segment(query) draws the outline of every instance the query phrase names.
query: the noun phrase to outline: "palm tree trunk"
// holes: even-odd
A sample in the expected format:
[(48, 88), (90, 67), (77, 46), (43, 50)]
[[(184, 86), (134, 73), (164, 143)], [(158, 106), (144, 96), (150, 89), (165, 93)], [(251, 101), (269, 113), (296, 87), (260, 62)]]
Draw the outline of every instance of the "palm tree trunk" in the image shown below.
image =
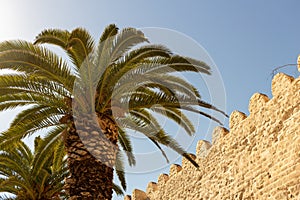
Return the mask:
[(118, 134), (115, 122), (111, 119), (102, 115), (98, 115), (97, 119), (91, 121), (88, 117), (84, 119), (74, 121), (72, 117), (70, 126), (65, 137), (65, 142), (68, 158), (69, 176), (66, 180), (65, 187), (66, 191), (69, 195), (71, 200), (88, 200), (92, 199), (94, 200), (99, 199), (104, 200), (108, 200), (112, 198), (113, 176), (113, 167), (115, 163), (116, 155), (118, 149), (117, 146), (117, 140)]

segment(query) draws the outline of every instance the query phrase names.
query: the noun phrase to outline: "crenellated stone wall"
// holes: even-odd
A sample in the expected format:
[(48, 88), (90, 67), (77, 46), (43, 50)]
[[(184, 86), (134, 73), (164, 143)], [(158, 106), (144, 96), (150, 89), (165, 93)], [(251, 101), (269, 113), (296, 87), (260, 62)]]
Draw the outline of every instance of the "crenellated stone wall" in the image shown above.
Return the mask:
[(249, 108), (250, 116), (235, 110), (230, 116), (229, 131), (222, 127), (218, 127), (214, 130), (212, 143), (202, 140), (198, 142), (196, 153), (194, 157), (200, 168), (198, 169), (191, 165), (187, 160), (183, 159), (182, 166), (176, 165), (171, 165), (169, 174), (161, 174), (158, 178), (157, 183), (149, 182), (146, 192), (136, 189), (133, 192), (131, 196), (126, 196), (125, 200), (184, 200), (229, 199), (248, 200), (269, 199), (278, 200), (293, 199), (300, 200), (300, 78), (295, 79), (285, 74), (279, 73), (273, 78), (272, 85), (272, 90), (273, 98), (269, 99), (266, 95), (257, 93), (252, 96), (249, 103)]

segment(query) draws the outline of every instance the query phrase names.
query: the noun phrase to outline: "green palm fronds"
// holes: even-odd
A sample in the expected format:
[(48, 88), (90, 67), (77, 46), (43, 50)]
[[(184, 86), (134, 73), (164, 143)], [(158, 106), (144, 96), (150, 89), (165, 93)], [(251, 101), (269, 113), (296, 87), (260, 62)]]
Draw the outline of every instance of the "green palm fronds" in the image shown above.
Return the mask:
[[(44, 141), (39, 137), (35, 139), (35, 148), (33, 153), (25, 143), (21, 141), (14, 143), (13, 148), (6, 149), (2, 149), (0, 155), (0, 172), (1, 176), (0, 181), (0, 192), (7, 192), (19, 199), (35, 200), (42, 199), (58, 199), (62, 198), (66, 195), (63, 190), (64, 180), (68, 173), (66, 163), (65, 154), (60, 153), (60, 149), (64, 146), (61, 140), (57, 140), (48, 146), (45, 147)], [(41, 155), (41, 151), (48, 152), (45, 154)]]
[[(0, 69), (8, 69), (13, 70), (17, 73), (0, 74), (0, 111), (22, 107), (23, 111), (16, 116), (9, 129), (0, 134), (0, 148), (6, 148), (12, 143), (17, 143), (18, 147), (16, 151), (20, 151), (21, 139), (39, 131), (51, 129), (44, 141), (47, 145), (40, 147), (37, 155), (33, 155), (26, 151), (27, 157), (22, 157), (24, 162), (35, 162), (37, 166), (32, 168), (32, 173), (44, 175), (37, 182), (46, 183), (45, 177), (54, 169), (59, 169), (63, 163), (60, 159), (63, 154), (63, 143), (61, 139), (65, 134), (72, 118), (78, 109), (95, 112), (115, 121), (118, 127), (118, 141), (120, 148), (124, 151), (130, 165), (136, 165), (133, 150), (127, 131), (131, 130), (138, 131), (143, 134), (160, 150), (168, 162), (167, 156), (160, 145), (165, 145), (189, 159), (196, 167), (197, 165), (181, 147), (157, 121), (156, 114), (162, 115), (182, 126), (188, 135), (193, 135), (196, 131), (186, 112), (196, 113), (220, 123), (220, 121), (202, 109), (214, 110), (226, 115), (223, 111), (202, 100), (200, 92), (193, 85), (175, 74), (183, 72), (191, 72), (207, 74), (211, 74), (210, 67), (205, 63), (195, 59), (173, 54), (168, 48), (162, 45), (151, 44), (140, 30), (133, 28), (126, 28), (120, 31), (115, 24), (108, 25), (97, 43), (89, 33), (84, 28), (77, 28), (71, 31), (56, 29), (43, 30), (36, 38), (34, 43), (19, 40), (0, 42)], [(66, 61), (60, 56), (43, 45), (48, 44), (57, 46), (65, 52), (71, 62)], [(14, 183), (20, 182), (18, 187), (23, 187), (28, 177), (17, 176), (10, 181)], [(124, 175), (118, 168), (117, 173), (122, 181)], [(53, 164), (51, 170), (47, 169), (47, 163)], [(8, 179), (3, 181), (2, 188), (9, 188), (5, 186)], [(9, 155), (19, 154), (12, 149)], [(60, 175), (58, 180), (51, 180), (58, 185)], [(74, 102), (79, 104), (74, 107)], [(116, 191), (121, 188), (115, 187)], [(125, 182), (122, 186), (126, 188)], [(50, 155), (55, 155), (52, 159)]]

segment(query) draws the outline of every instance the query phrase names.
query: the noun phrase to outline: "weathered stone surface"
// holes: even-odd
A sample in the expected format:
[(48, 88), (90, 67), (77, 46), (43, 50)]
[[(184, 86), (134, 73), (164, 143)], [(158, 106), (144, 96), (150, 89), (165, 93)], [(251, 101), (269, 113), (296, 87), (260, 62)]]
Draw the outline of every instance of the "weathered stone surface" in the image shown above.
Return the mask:
[(133, 199), (144, 200), (149, 200), (149, 199), (144, 191), (136, 189), (134, 189), (132, 193), (132, 199), (135, 200)]
[(259, 93), (255, 93), (250, 99), (249, 104), (249, 112), (252, 114), (256, 114), (254, 113), (258, 112), (265, 107), (266, 104), (269, 100), (268, 96), (264, 94)]
[(276, 97), (282, 94), (284, 94), (291, 83), (294, 79), (293, 77), (287, 75), (282, 73), (279, 73), (275, 75), (272, 81), (272, 93), (274, 97)]
[(170, 168), (169, 176), (171, 176), (175, 175), (182, 170), (182, 167), (180, 165), (176, 164), (172, 164)]
[(157, 183), (153, 182), (149, 182), (147, 186), (146, 193), (150, 193), (155, 192), (158, 188)]
[(199, 140), (197, 144), (196, 151), (196, 157), (200, 158), (204, 158), (208, 155), (209, 151), (209, 150), (211, 147), (212, 146), (210, 142), (208, 141), (203, 140)]
[[(186, 169), (193, 168), (195, 167), (189, 160), (184, 157), (182, 159), (182, 168)], [(196, 155), (190, 153), (189, 156), (194, 160), (196, 160)]]
[(126, 195), (124, 198), (124, 200), (131, 200), (132, 199), (130, 195)]
[(217, 126), (218, 127), (214, 128), (212, 135), (212, 143), (213, 145), (217, 143), (218, 141), (219, 140), (223, 137), (228, 134), (228, 130), (226, 128)]
[(164, 184), (169, 180), (169, 176), (166, 174), (160, 174), (160, 176), (158, 178), (158, 185), (163, 184)]
[(196, 150), (196, 160), (200, 167), (199, 169), (188, 167), (184, 158), (182, 168), (178, 165), (172, 165), (170, 169), (170, 175), (160, 175), (154, 190), (152, 184), (152, 190), (143, 194), (142, 198), (132, 198), (132, 200), (139, 200), (147, 198), (154, 200), (167, 200), (165, 199), (187, 200), (214, 199), (212, 200), (233, 199), (243, 200), (260, 199), (285, 199), (300, 200), (300, 164), (300, 78), (295, 79), (292, 77), (282, 74), (277, 74), (272, 81), (272, 88), (273, 98), (269, 99), (266, 95), (258, 94), (254, 94), (251, 99), (249, 105), (250, 114), (248, 117), (241, 112), (235, 111), (230, 115), (230, 133), (220, 127), (214, 130), (213, 146), (207, 141), (199, 141)]
[(246, 114), (238, 111), (233, 111), (230, 116), (229, 123), (229, 128), (232, 129), (237, 125), (243, 120), (247, 117)]

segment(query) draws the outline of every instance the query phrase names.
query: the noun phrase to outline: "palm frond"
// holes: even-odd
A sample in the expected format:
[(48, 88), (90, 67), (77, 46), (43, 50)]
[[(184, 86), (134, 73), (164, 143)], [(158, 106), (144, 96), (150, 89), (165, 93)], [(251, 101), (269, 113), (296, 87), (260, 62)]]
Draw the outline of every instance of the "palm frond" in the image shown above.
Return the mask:
[(155, 142), (157, 141), (151, 138), (152, 137), (147, 136), (150, 141), (154, 143), (155, 146), (159, 149), (163, 156), (166, 160), (167, 164), (168, 163), (170, 162), (165, 152), (162, 148), (158, 143), (159, 142)]
[[(104, 95), (105, 94), (112, 94), (114, 89), (116, 89), (116, 84), (118, 83), (122, 85), (120, 79), (133, 81), (130, 77), (127, 79), (125, 75), (131, 71), (135, 70), (140, 65), (136, 64), (147, 58), (154, 56), (158, 56), (169, 57), (171, 52), (163, 46), (159, 45), (149, 45), (130, 51), (129, 53), (113, 64), (107, 63), (102, 65), (107, 66), (103, 74), (100, 78), (99, 83), (97, 89), (98, 94), (99, 92), (99, 98), (95, 104), (99, 106), (100, 102), (104, 102), (108, 101), (111, 97), (111, 95)], [(104, 96), (106, 96), (106, 99), (100, 99)], [(134, 78), (139, 77), (138, 75)], [(109, 57), (109, 55), (106, 56)]]
[[(40, 173), (40, 171), (44, 168), (44, 164), (50, 156), (52, 160), (51, 164), (52, 166), (52, 170), (62, 168), (60, 167), (64, 165), (58, 165), (62, 163), (65, 154), (64, 150), (62, 153), (62, 143), (60, 142), (61, 136), (61, 134), (66, 127), (64, 126), (66, 125), (62, 125), (56, 127), (49, 131), (48, 132), (46, 136), (40, 144), (39, 142), (38, 148), (35, 152), (35, 154), (32, 165), (33, 165), (32, 174), (35, 175)], [(54, 153), (49, 153), (49, 152), (53, 152)]]
[(26, 118), (26, 120), (23, 120), (22, 123), (18, 123), (16, 126), (11, 127), (7, 130), (3, 132), (2, 133), (0, 137), (0, 147), (4, 147), (9, 145), (10, 144), (28, 136), (38, 131), (52, 127), (54, 127), (60, 125), (59, 119), (60, 121), (60, 119), (57, 115), (51, 116), (44, 118), (42, 114), (38, 117), (34, 117), (33, 115), (31, 119)]
[(133, 152), (132, 146), (129, 138), (125, 131), (119, 127), (118, 128), (118, 141), (120, 145), (125, 153), (127, 157), (129, 165), (132, 166), (133, 166), (137, 163), (136, 162)]
[(124, 194), (121, 188), (119, 188), (121, 187), (113, 183), (113, 191), (119, 196), (123, 196)]
[(143, 32), (137, 29), (133, 28), (126, 28), (122, 30), (116, 36), (113, 44), (111, 53), (110, 58), (111, 62), (112, 62), (120, 58), (123, 54), (127, 52), (137, 45), (145, 42), (149, 42), (147, 38), (145, 37)]
[(151, 67), (147, 66), (144, 70), (154, 73), (158, 73), (187, 72), (195, 72), (199, 73), (210, 74), (210, 67), (204, 62), (200, 61), (187, 57), (176, 55), (171, 56), (173, 57), (167, 58), (160, 58), (160, 57), (152, 59), (147, 63), (144, 63), (150, 65)]
[(189, 135), (193, 135), (195, 131), (194, 127), (191, 121), (187, 118), (185, 114), (178, 109), (177, 108), (163, 107), (160, 106), (150, 107), (151, 110), (167, 117), (170, 119), (175, 121), (178, 125), (182, 126)]
[(121, 152), (118, 152), (117, 155), (115, 167), (116, 169), (116, 173), (118, 177), (119, 181), (120, 180), (122, 188), (125, 190), (126, 190), (127, 185), (126, 187), (125, 172), (123, 162), (123, 158)]
[(55, 54), (46, 48), (40, 46), (36, 46), (31, 43), (24, 41), (19, 40), (15, 41), (8, 41), (0, 43), (0, 69), (9, 69), (14, 70), (41, 77), (45, 77), (52, 81), (57, 82), (63, 85), (71, 91), (74, 78), (73, 78), (71, 73), (70, 68), (66, 62), (65, 62)]
[[(35, 150), (33, 155), (30, 149), (24, 142), (15, 143), (15, 148), (5, 149), (1, 149), (0, 158), (0, 172), (3, 177), (0, 181), (0, 192), (8, 192), (15, 195), (17, 199), (43, 199), (50, 198), (59, 194), (64, 194), (63, 187), (64, 178), (68, 175), (68, 173), (65, 156), (59, 156), (62, 161), (60, 161), (61, 165), (56, 169), (53, 168), (53, 161), (56, 156), (56, 146), (53, 144), (58, 142), (53, 142), (48, 146), (46, 145), (44, 140), (39, 137), (35, 138)], [(52, 141), (58, 141), (52, 138)]]
[(71, 91), (66, 90), (65, 86), (58, 84), (57, 83), (44, 78), (36, 77), (32, 76), (28, 76), (24, 74), (15, 74), (11, 75), (10, 74), (6, 75), (0, 75), (0, 86), (1, 90), (0, 95), (4, 95), (10, 93), (10, 94), (22, 92), (29, 92), (43, 95), (48, 96), (54, 95), (59, 97), (59, 98), (72, 96), (71, 95)]
[(107, 26), (103, 32), (99, 40), (100, 43), (102, 43), (108, 39), (109, 38), (116, 35), (118, 32), (118, 28), (115, 24), (111, 24)]
[(25, 122), (26, 123), (28, 119), (32, 119), (36, 117), (34, 116), (37, 116), (45, 114), (45, 118), (47, 115), (48, 117), (52, 115), (63, 115), (64, 113), (64, 112), (58, 109), (49, 108), (49, 107), (42, 105), (34, 105), (24, 110), (17, 114), (15, 118), (13, 120), (10, 125), (12, 126), (16, 126)]
[(56, 29), (45, 29), (47, 30), (43, 30), (40, 34), (37, 35), (35, 39), (34, 44), (42, 44), (46, 43), (47, 44), (51, 44), (59, 46), (63, 49), (65, 49), (68, 43), (69, 38), (70, 36), (70, 32), (66, 30)]
[(80, 68), (83, 62), (94, 49), (94, 41), (92, 37), (88, 32), (88, 31), (82, 28), (75, 28), (71, 33), (69, 39), (68, 37), (68, 41), (66, 49), (69, 51), (71, 51), (70, 55), (71, 55), (72, 62), (74, 63), (77, 68)]
[[(191, 158), (183, 148), (178, 144), (176, 140), (175, 140), (165, 133), (163, 129), (157, 130), (150, 126), (141, 126), (144, 122), (137, 118), (131, 117), (127, 118), (119, 119), (119, 123), (121, 123), (123, 127), (125, 127), (129, 129), (137, 131), (143, 134), (149, 138), (172, 149), (176, 152), (185, 157), (188, 159), (192, 159)], [(193, 162), (193, 163), (195, 167), (199, 167), (197, 163)]]
[[(124, 29), (118, 34), (106, 39), (106, 40), (99, 44), (99, 47), (97, 52), (96, 53), (97, 65), (99, 69), (104, 69), (106, 70), (102, 70), (103, 72), (102, 76), (98, 84), (97, 90), (99, 94), (99, 98), (101, 98), (104, 91), (103, 91), (107, 86), (107, 81), (109, 80), (111, 73), (111, 64), (115, 61), (119, 59), (121, 57), (123, 57), (123, 54), (130, 50), (130, 49), (138, 44), (149, 41), (145, 38), (143, 32), (133, 28), (127, 28), (125, 29)], [(100, 101), (99, 99), (98, 102)]]

